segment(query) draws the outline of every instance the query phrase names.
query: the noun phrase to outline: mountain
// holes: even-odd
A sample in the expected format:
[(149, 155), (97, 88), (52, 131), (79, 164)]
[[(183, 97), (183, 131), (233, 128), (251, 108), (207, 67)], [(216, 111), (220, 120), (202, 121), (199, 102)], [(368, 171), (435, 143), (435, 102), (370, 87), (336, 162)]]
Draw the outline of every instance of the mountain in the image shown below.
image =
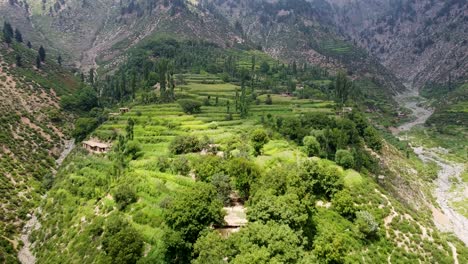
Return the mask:
[[(30, 257), (40, 263), (207, 263), (208, 261), (240, 263), (304, 263), (411, 262), (464, 263), (468, 258), (466, 230), (465, 155), (467, 112), (467, 3), (463, 0), (173, 0), (0, 0), (0, 21), (4, 26), (0, 36), (0, 203), (0, 263), (17, 263), (18, 250), (21, 261)], [(88, 145), (68, 148), (71, 137)], [(410, 109), (423, 116), (411, 121)], [(92, 144), (106, 146), (93, 152)], [(400, 134), (395, 130), (416, 128)], [(425, 122), (432, 127), (416, 127)], [(228, 235), (232, 227), (239, 233)], [(39, 224), (25, 224), (28, 219)], [(62, 163), (69, 150), (72, 154)]]
[(358, 76), (367, 76), (378, 80), (378, 84), (391, 92), (403, 89), (400, 82), (363, 49), (358, 48), (345, 41), (333, 25), (333, 11), (325, 1), (315, 1), (311, 3), (304, 1), (213, 1), (209, 0), (197, 1), (119, 1), (102, 0), (96, 1), (78, 1), (68, 0), (42, 3), (36, 2), (26, 5), (19, 1), (12, 5), (4, 0), (0, 12), (5, 11), (4, 16), (21, 24), (20, 29), (32, 29), (52, 46), (62, 51), (75, 62), (76, 66), (87, 69), (121, 61), (125, 51), (143, 39), (155, 35), (168, 35), (191, 39), (203, 39), (223, 46), (254, 45), (276, 58), (290, 63), (294, 60), (301, 64), (306, 63), (327, 67), (334, 72), (338, 69), (348, 69), (349, 73)]
[(415, 1), (409, 0), (328, 0), (335, 11), (333, 12), (336, 23), (342, 34), (347, 36), (357, 45), (365, 49), (378, 58), (383, 65), (398, 77), (415, 88), (422, 88), (434, 83), (445, 84), (456, 81), (461, 82), (467, 79), (468, 55), (468, 16), (466, 12), (468, 5), (466, 0), (452, 0), (448, 1), (432, 0)]
[(60, 154), (71, 128), (71, 116), (61, 111), (59, 103), (61, 95), (77, 89), (78, 84), (73, 75), (48, 58), (41, 64), (41, 68), (37, 68), (36, 59), (37, 51), (26, 47), (24, 43), (14, 43), (7, 45), (1, 35), (0, 40), (0, 92), (1, 96), (0, 105), (1, 116), (0, 121), (0, 203), (0, 262), (9, 263), (16, 263), (16, 252), (21, 246), (18, 235), (22, 228), (26, 219), (30, 218), (31, 209), (37, 206), (37, 202), (52, 183), (52, 174), (56, 167), (55, 160)]

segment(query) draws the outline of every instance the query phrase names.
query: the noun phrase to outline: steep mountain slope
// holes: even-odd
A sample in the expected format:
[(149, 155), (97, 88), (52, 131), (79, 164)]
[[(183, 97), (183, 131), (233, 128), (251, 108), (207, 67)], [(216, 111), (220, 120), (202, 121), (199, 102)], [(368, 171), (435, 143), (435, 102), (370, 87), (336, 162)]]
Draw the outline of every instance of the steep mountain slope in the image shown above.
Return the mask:
[(285, 1), (268, 1), (262, 0), (248, 1), (244, 0), (238, 1), (202, 0), (199, 4), (214, 13), (220, 13), (229, 20), (231, 24), (247, 38), (251, 39), (255, 44), (263, 48), (266, 52), (275, 57), (289, 62), (296, 60), (299, 64), (308, 63), (330, 68), (335, 71), (339, 69), (347, 69), (349, 73), (361, 78), (365, 76), (374, 80), (380, 86), (392, 91), (398, 91), (403, 89), (401, 83), (375, 59), (367, 54), (365, 50), (361, 49), (346, 41), (334, 25), (333, 16), (334, 11), (328, 3), (322, 0), (308, 1), (303, 0)]
[[(21, 44), (15, 43), (8, 47), (0, 36), (0, 109), (2, 113), (0, 119), (0, 244), (0, 263), (16, 263), (16, 252), (21, 246), (19, 239), (19, 234), (26, 219), (30, 216), (31, 210), (36, 204), (44, 190), (50, 187), (52, 171), (55, 167), (55, 159), (59, 155), (66, 137), (69, 117), (59, 111), (59, 95), (76, 88), (77, 84), (73, 77), (50, 60), (43, 63), (41, 69), (37, 69), (35, 61), (36, 52), (28, 49)], [(17, 60), (20, 53), (21, 59)]]
[(25, 1), (16, 1), (12, 6), (11, 1), (1, 0), (0, 5), (0, 12), (7, 20), (11, 20), (21, 25), (19, 29), (32, 32), (36, 41), (45, 42), (61, 51), (77, 66), (85, 71), (90, 68), (97, 68), (98, 64), (115, 63), (120, 61), (119, 57), (128, 49), (146, 37), (154, 34), (163, 35), (167, 34), (194, 39), (205, 39), (222, 46), (243, 42), (231, 29), (208, 13), (201, 12), (191, 5), (186, 5), (181, 1), (160, 1), (156, 0), (146, 1), (116, 1), (110, 0), (88, 1), (65, 0), (54, 2), (45, 1), (45, 3), (38, 1), (25, 5)]
[(415, 1), (411, 0), (327, 0), (333, 4), (335, 19), (343, 34), (347, 35), (359, 45), (373, 54), (390, 70), (405, 81), (419, 88), (431, 83), (446, 84), (450, 82), (461, 81), (467, 78), (468, 56), (468, 2), (464, 0), (452, 0), (448, 1), (434, 0)]
[(167, 35), (193, 39), (203, 39), (222, 46), (245, 45), (254, 44), (274, 57), (290, 63), (294, 60), (300, 64), (307, 63), (327, 67), (334, 72), (338, 69), (347, 69), (350, 73), (360, 77), (366, 76), (375, 80), (379, 86), (384, 87), (390, 92), (404, 89), (401, 83), (364, 50), (356, 47), (351, 43), (346, 42), (333, 25), (333, 10), (326, 2), (318, 0), (310, 3), (304, 0), (290, 1), (215, 1), (211, 0), (195, 1), (119, 1), (103, 0), (88, 2), (69, 0), (42, 3), (34, 2), (27, 6), (20, 1), (13, 5), (5, 0), (0, 12), (6, 9), (5, 18), (17, 20), (23, 15), (24, 28), (34, 29), (36, 34), (45, 37), (49, 43), (59, 49), (76, 62), (77, 66), (85, 70), (100, 65), (112, 64), (120, 62), (125, 51), (143, 39), (155, 35)]

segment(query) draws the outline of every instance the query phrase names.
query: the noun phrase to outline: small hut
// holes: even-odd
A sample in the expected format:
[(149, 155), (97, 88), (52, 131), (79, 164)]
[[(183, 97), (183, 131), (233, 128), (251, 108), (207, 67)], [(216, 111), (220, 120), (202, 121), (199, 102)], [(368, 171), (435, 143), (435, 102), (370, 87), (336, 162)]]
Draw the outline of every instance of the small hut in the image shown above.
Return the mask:
[(111, 148), (110, 144), (99, 142), (95, 140), (89, 140), (87, 141), (83, 141), (82, 144), (83, 148), (93, 153), (107, 153), (110, 149)]

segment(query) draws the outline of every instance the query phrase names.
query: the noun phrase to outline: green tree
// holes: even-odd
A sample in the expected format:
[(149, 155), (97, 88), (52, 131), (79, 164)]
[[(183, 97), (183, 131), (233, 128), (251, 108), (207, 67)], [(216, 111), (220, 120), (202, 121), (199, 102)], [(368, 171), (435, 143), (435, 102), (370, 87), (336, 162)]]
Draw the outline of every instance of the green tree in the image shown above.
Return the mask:
[(382, 148), (383, 142), (382, 144), (382, 139), (376, 129), (371, 126), (368, 126), (364, 131), (364, 139), (368, 146), (372, 149), (376, 151), (380, 151)]
[(170, 62), (166, 59), (160, 59), (157, 65), (158, 72), (159, 74), (160, 92), (160, 96), (162, 101), (165, 102), (168, 100), (167, 85), (167, 74), (169, 63)]
[(41, 60), (39, 56), (40, 55), (36, 56), (36, 68), (39, 69), (41, 68)]
[(226, 162), (223, 158), (213, 155), (208, 155), (206, 156), (202, 156), (192, 162), (192, 167), (197, 179), (207, 183), (212, 182), (212, 176), (219, 174), (223, 174), (227, 173)]
[(354, 167), (355, 164), (353, 155), (350, 151), (341, 149), (342, 150), (338, 150), (335, 155), (335, 162), (346, 169)]
[(202, 146), (200, 141), (197, 137), (193, 136), (176, 136), (178, 137), (174, 138), (172, 142), (170, 143), (169, 148), (170, 153), (177, 155), (182, 154), (190, 153), (193, 152), (197, 152), (201, 150), (203, 146)]
[(222, 201), (225, 206), (228, 206), (230, 202), (230, 195), (232, 191), (231, 181), (229, 176), (227, 174), (221, 173), (215, 173), (211, 178), (211, 184), (216, 188), (217, 192), (217, 196), (220, 201)]
[(339, 263), (346, 263), (345, 261), (346, 257), (351, 250), (351, 248), (354, 244), (354, 240), (347, 233), (343, 232), (339, 232), (335, 229), (328, 229), (324, 230), (318, 234), (314, 241), (314, 247), (313, 252), (318, 258), (320, 263), (334, 264)]
[(337, 75), (335, 82), (335, 101), (336, 101), (338, 105), (342, 106), (347, 102), (350, 90), (351, 90), (353, 84), (352, 83), (348, 78), (344, 72), (340, 71)]
[(23, 63), (22, 65), (22, 56), (20, 54), (16, 54), (15, 58), (16, 62), (16, 66), (18, 67), (22, 67)]
[(198, 239), (194, 246), (194, 257), (192, 261), (193, 264), (218, 264), (225, 263), (223, 259), (227, 256), (234, 254), (234, 250), (232, 244), (230, 240), (223, 239), (218, 232), (213, 231)]
[(178, 194), (168, 206), (164, 214), (166, 224), (175, 231), (180, 232), (185, 242), (193, 243), (197, 240), (200, 233), (212, 225), (219, 225), (223, 223), (224, 213), (222, 209), (222, 203), (216, 198), (217, 194), (215, 188), (209, 184), (201, 183), (197, 183), (196, 186)]
[(273, 103), (272, 99), (270, 94), (268, 94), (265, 100), (265, 104), (268, 105), (272, 105)]
[(140, 235), (131, 225), (120, 218), (119, 216), (114, 215), (109, 218), (103, 237), (102, 248), (112, 260), (112, 263), (134, 264), (142, 257), (144, 242)]
[(235, 255), (227, 256), (232, 258), (232, 263), (241, 264), (257, 263), (261, 264), (272, 263), (297, 263), (302, 257), (304, 253), (302, 240), (291, 228), (286, 225), (279, 224), (274, 222), (269, 222), (265, 224), (258, 223), (250, 223), (247, 227), (242, 229), (237, 233), (232, 234), (229, 240), (232, 240)]
[(253, 131), (251, 135), (251, 140), (255, 153), (256, 157), (257, 156), (261, 154), (261, 150), (266, 143), (268, 143), (269, 139), (269, 138), (265, 130), (261, 129), (257, 129)]
[(266, 75), (270, 70), (270, 65), (265, 61), (263, 61), (260, 66), (260, 72)]
[(303, 140), (303, 144), (307, 154), (310, 157), (315, 156), (319, 156), (321, 148), (320, 144), (314, 136), (305, 136)]
[(89, 84), (94, 85), (95, 79), (95, 72), (94, 68), (91, 68), (89, 71), (89, 81), (88, 79)]
[(46, 56), (46, 52), (44, 48), (42, 47), (44, 46), (40, 46), (39, 51), (38, 49), (38, 54), (41, 62), (45, 62)]
[(354, 218), (354, 215), (356, 210), (355, 208), (353, 199), (349, 191), (345, 190), (342, 190), (336, 193), (335, 193), (331, 201), (333, 209), (343, 216), (350, 219)]
[(14, 32), (15, 40), (20, 43), (24, 42), (23, 41), (23, 38), (21, 32), (20, 33), (19, 29), (15, 29), (15, 34)]
[(133, 140), (134, 138), (134, 127), (135, 123), (133, 119), (131, 118), (130, 117), (127, 121), (126, 132), (127, 140)]
[(88, 134), (94, 130), (98, 125), (98, 121), (94, 118), (79, 118), (75, 123), (75, 128), (73, 132), (72, 131), (72, 136), (78, 141), (79, 141), (83, 140), (86, 136)]
[(297, 231), (301, 230), (312, 223), (309, 218), (308, 208), (306, 204), (301, 201), (297, 194), (292, 193), (288, 193), (284, 195), (277, 196), (271, 194), (267, 191), (263, 191), (251, 198), (248, 213), (248, 218), (249, 222), (260, 222), (265, 224), (270, 221), (274, 221), (280, 224), (285, 224)]
[(245, 199), (249, 198), (251, 186), (253, 185), (260, 176), (260, 170), (255, 163), (244, 158), (234, 158), (229, 162), (228, 167), (228, 174), (233, 177), (235, 186), (238, 191), (240, 196)]
[(334, 194), (342, 189), (344, 184), (344, 177), (343, 173), (339, 167), (332, 165), (329, 161), (323, 160), (318, 160), (314, 159), (312, 160), (308, 160), (303, 164), (299, 174), (304, 186), (308, 190), (306, 191), (319, 196), (323, 196), (328, 199), (332, 197)]
[(12, 40), (14, 36), (13, 28), (12, 28), (11, 24), (6, 21), (4, 21), (4, 24), (2, 32), (3, 32), (4, 39), (5, 41), (8, 45), (12, 43)]

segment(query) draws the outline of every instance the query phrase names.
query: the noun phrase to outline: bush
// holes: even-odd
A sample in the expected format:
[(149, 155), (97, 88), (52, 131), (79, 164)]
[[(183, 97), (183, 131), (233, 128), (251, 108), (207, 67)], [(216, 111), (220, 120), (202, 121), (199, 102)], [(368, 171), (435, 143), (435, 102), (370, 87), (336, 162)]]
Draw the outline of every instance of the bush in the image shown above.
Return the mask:
[(143, 154), (142, 149), (140, 144), (134, 141), (129, 141), (126, 146), (124, 154), (128, 157), (133, 160), (135, 160), (142, 156)]
[(125, 210), (126, 207), (131, 204), (136, 202), (137, 200), (137, 196), (134, 190), (132, 189), (127, 185), (121, 185), (116, 191), (114, 195), (114, 198), (119, 207), (120, 210)]
[(197, 137), (193, 136), (177, 136), (171, 143), (169, 147), (170, 152), (177, 155), (195, 152), (200, 152), (203, 147), (200, 141)]
[(365, 238), (372, 238), (376, 236), (378, 231), (378, 224), (372, 214), (366, 211), (360, 211), (356, 213), (356, 217), (355, 224), (356, 228), (363, 234)]
[(181, 99), (183, 100), (178, 100), (179, 105), (182, 107), (183, 112), (187, 113), (188, 114), (200, 113), (202, 104), (199, 101), (190, 99)]
[(351, 152), (347, 150), (338, 150), (335, 155), (335, 162), (339, 165), (347, 169), (350, 168), (354, 167), (355, 161), (354, 163), (354, 158)]
[(189, 162), (187, 158), (184, 156), (180, 156), (173, 159), (171, 169), (173, 174), (177, 174), (181, 175), (186, 176), (189, 174), (190, 170)]
[(303, 138), (303, 143), (306, 152), (309, 157), (315, 156), (319, 156), (321, 148), (320, 144), (314, 136), (307, 136)]

